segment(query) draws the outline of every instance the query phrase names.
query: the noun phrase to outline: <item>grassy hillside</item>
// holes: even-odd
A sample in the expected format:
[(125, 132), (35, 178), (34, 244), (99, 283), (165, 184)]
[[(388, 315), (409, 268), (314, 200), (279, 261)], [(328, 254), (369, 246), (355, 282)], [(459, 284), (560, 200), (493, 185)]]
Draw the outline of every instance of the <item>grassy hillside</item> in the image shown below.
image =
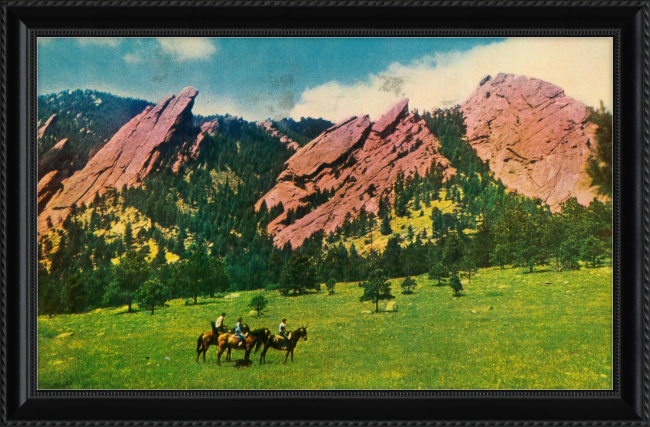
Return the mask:
[[(383, 235), (380, 230), (380, 224), (378, 223), (365, 235), (358, 237), (350, 237), (342, 239), (343, 244), (349, 249), (354, 244), (359, 253), (365, 255), (372, 249), (379, 251), (383, 251), (386, 247), (388, 240), (397, 235), (399, 236), (403, 246), (407, 246), (410, 241), (408, 238), (408, 227), (410, 226), (415, 236), (425, 231), (430, 238), (432, 229), (431, 217), (431, 213), (434, 208), (438, 208), (442, 213), (453, 213), (455, 207), (453, 202), (446, 199), (446, 192), (442, 190), (438, 200), (432, 201), (428, 207), (423, 205), (420, 210), (415, 210), (412, 202), (408, 206), (409, 216), (400, 217), (396, 216), (391, 217), (390, 224), (393, 231), (392, 235)], [(428, 237), (425, 241), (432, 240)]]
[[(184, 300), (174, 300), (151, 316), (146, 310), (126, 315), (126, 308), (98, 309), (90, 313), (39, 317), (38, 348), (38, 380), (40, 389), (229, 389), (233, 388), (444, 389), (608, 389), (612, 387), (612, 271), (610, 266), (565, 272), (543, 271), (527, 274), (521, 269), (483, 269), (466, 284), (461, 298), (454, 298), (448, 286), (439, 287), (424, 276), (416, 277), (418, 285), (414, 295), (402, 295), (398, 279), (391, 281), (398, 311), (393, 313), (366, 313), (374, 308), (372, 302), (359, 303), (362, 290), (353, 283), (338, 284), (334, 296), (323, 292), (294, 297), (281, 297), (277, 292), (263, 291), (240, 292), (238, 298), (200, 299), (198, 305), (185, 305)], [(197, 336), (209, 329), (209, 323), (225, 310), (229, 326), (241, 314), (252, 327), (276, 327), (282, 315), (288, 317), (290, 329), (304, 325), (308, 328), (309, 340), (300, 342), (296, 350), (294, 364), (282, 364), (283, 354), (270, 349), (267, 359), (271, 364), (260, 366), (255, 355), (253, 368), (237, 370), (228, 363), (217, 366), (215, 348), (209, 348), (206, 363), (194, 361)], [(261, 292), (269, 301), (269, 309), (260, 317), (249, 314), (248, 301)], [(243, 359), (243, 352), (235, 352), (233, 359)]]

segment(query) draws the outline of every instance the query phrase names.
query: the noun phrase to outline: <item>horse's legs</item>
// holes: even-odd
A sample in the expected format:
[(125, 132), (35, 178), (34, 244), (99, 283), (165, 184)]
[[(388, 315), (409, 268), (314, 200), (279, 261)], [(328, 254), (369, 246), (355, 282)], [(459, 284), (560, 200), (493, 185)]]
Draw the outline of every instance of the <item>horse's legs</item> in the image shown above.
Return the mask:
[(249, 360), (250, 352), (251, 350), (247, 348), (245, 352), (245, 356), (244, 360), (247, 361)]
[(293, 358), (294, 350), (292, 347), (291, 352), (291, 361), (293, 364)]
[(285, 360), (284, 362), (286, 365), (287, 361), (289, 354), (289, 350), (286, 351)]
[(217, 362), (218, 365), (220, 365), (220, 359), (225, 349), (226, 348), (223, 348), (219, 347), (218, 357)]
[(226, 362), (230, 362), (231, 360), (231, 349), (229, 346), (228, 349), (226, 356)]

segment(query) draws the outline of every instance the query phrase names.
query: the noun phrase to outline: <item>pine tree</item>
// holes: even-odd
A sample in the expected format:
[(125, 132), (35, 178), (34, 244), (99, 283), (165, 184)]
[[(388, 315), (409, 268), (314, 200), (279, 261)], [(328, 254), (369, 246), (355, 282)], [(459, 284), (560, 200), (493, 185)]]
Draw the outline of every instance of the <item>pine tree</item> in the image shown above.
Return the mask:
[(385, 214), (382, 219), (381, 227), (380, 230), (381, 234), (385, 235), (389, 235), (393, 233), (390, 222), (390, 218), (388, 214)]
[(130, 250), (125, 255), (120, 258), (120, 263), (114, 266), (113, 276), (114, 280), (109, 287), (105, 296), (106, 301), (126, 303), (128, 306), (128, 312), (132, 312), (132, 303), (140, 286), (146, 281), (150, 274), (150, 269), (143, 255), (136, 251)]
[(442, 280), (449, 277), (449, 270), (440, 262), (435, 262), (431, 268), (428, 274), (430, 279), (436, 280), (438, 281), (437, 285), (440, 286), (442, 285)]
[(160, 306), (164, 306), (169, 296), (169, 293), (166, 287), (157, 279), (152, 279), (146, 281), (138, 290), (136, 294), (136, 300), (141, 308), (144, 308), (151, 311), (151, 315), (153, 315), (155, 307)]
[(129, 250), (132, 248), (134, 241), (132, 227), (131, 222), (127, 222), (125, 227), (124, 236), (123, 240), (127, 250)]
[(298, 294), (310, 289), (318, 290), (320, 286), (317, 280), (316, 272), (310, 259), (305, 255), (301, 253), (296, 253), (288, 260), (283, 269), (280, 278), (280, 283), (282, 286), (282, 293), (286, 295), (293, 292)]
[(402, 283), (401, 282), (401, 286), (403, 290), (402, 294), (411, 294), (413, 293), (413, 289), (416, 287), (417, 283), (410, 277), (406, 277)]
[(463, 288), (462, 284), (460, 280), (460, 279), (457, 274), (453, 274), (450, 280), (449, 284), (453, 291), (455, 297), (460, 297), (462, 294), (459, 292), (463, 290)]

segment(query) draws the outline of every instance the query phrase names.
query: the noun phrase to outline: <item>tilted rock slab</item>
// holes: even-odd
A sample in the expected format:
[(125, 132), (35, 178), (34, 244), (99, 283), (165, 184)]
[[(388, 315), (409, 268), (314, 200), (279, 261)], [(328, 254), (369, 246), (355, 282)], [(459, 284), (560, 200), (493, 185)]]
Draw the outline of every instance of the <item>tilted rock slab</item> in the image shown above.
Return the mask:
[(139, 186), (144, 178), (157, 166), (162, 157), (162, 151), (169, 146), (183, 143), (178, 140), (193, 130), (191, 109), (198, 91), (188, 86), (178, 96), (170, 95), (154, 107), (149, 107), (122, 127), (105, 146), (90, 159), (85, 167), (60, 183), (62, 188), (48, 203), (39, 216), (38, 222), (39, 232), (45, 232), (48, 228), (45, 218), (50, 217), (55, 228), (67, 217), (73, 204), (90, 203), (98, 193), (103, 193), (109, 186), (119, 189), (123, 186)]
[(50, 126), (56, 118), (58, 114), (52, 114), (40, 128), (39, 127), (38, 134), (38, 139), (40, 139), (44, 137), (48, 130)]
[[(301, 246), (305, 239), (321, 229), (331, 234), (348, 218), (355, 219), (363, 208), (368, 212), (377, 213), (381, 196), (392, 198), (393, 185), (400, 171), (407, 177), (418, 173), (424, 177), (433, 165), (445, 170), (445, 181), (456, 173), (447, 159), (438, 153), (439, 142), (430, 132), (421, 118), (408, 110), (408, 99), (403, 99), (374, 124), (367, 115), (346, 119), (326, 131), (301, 149), (287, 161), (275, 187), (256, 203), (258, 210), (264, 200), (269, 209), (282, 202), (285, 211), (271, 222), (268, 227), (276, 245), (282, 247), (288, 243), (295, 248)], [(317, 192), (326, 190), (335, 192), (329, 200), (289, 226), (284, 225), (287, 211), (306, 204), (307, 198)]]
[(61, 179), (60, 180), (61, 175), (58, 170), (51, 170), (39, 180), (37, 188), (37, 203), (39, 215), (43, 211), (50, 200), (60, 189)]
[(275, 124), (269, 120), (257, 122), (257, 126), (261, 128), (268, 134), (273, 137), (278, 138), (283, 145), (289, 150), (297, 151), (300, 147), (300, 145), (287, 136), (285, 135), (275, 128)]
[(486, 77), (462, 107), (469, 141), (481, 158), (487, 161), (496, 178), (501, 180), (507, 187), (527, 196), (540, 199), (557, 212), (560, 208), (560, 204), (575, 196), (580, 204), (586, 205), (599, 196), (586, 171), (588, 161), (591, 157), (597, 126), (589, 121), (589, 110), (584, 104), (567, 96), (561, 88), (542, 80), (509, 74), (498, 74), (495, 78)]

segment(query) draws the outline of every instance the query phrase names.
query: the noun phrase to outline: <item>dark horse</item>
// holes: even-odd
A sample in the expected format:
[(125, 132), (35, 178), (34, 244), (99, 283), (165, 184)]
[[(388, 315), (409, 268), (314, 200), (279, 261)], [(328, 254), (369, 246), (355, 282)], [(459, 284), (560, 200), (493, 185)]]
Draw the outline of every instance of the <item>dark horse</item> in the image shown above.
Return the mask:
[[(212, 345), (217, 345), (218, 336), (221, 334), (229, 333), (232, 331), (228, 330), (225, 332), (219, 332), (216, 327), (215, 322), (211, 322), (211, 331), (201, 334), (198, 338), (196, 351), (197, 353), (196, 361), (198, 362), (199, 356), (203, 353), (203, 360), (205, 363), (205, 355), (208, 349)], [(247, 330), (243, 331), (246, 332)]]
[[(270, 336), (270, 332), (268, 328), (261, 328), (249, 332), (241, 346), (239, 339), (233, 334), (227, 333), (218, 335), (217, 344), (219, 348), (217, 363), (220, 364), (220, 358), (224, 351), (227, 349), (226, 361), (230, 361), (231, 350), (245, 350), (245, 355), (244, 360), (249, 360), (249, 356), (252, 349), (255, 348), (256, 353), (260, 346), (268, 341)], [(243, 332), (245, 333), (249, 330), (247, 325), (242, 325), (245, 327)]]
[(285, 341), (283, 337), (277, 335), (269, 337), (265, 344), (264, 348), (260, 357), (260, 364), (265, 363), (266, 361), (266, 354), (269, 348), (272, 348), (279, 351), (286, 351), (285, 359), (284, 363), (286, 363), (290, 354), (291, 356), (291, 361), (293, 364), (293, 355), (295, 347), (300, 339), (307, 340), (307, 330), (304, 326), (290, 333), (289, 341), (287, 345), (283, 345)]

